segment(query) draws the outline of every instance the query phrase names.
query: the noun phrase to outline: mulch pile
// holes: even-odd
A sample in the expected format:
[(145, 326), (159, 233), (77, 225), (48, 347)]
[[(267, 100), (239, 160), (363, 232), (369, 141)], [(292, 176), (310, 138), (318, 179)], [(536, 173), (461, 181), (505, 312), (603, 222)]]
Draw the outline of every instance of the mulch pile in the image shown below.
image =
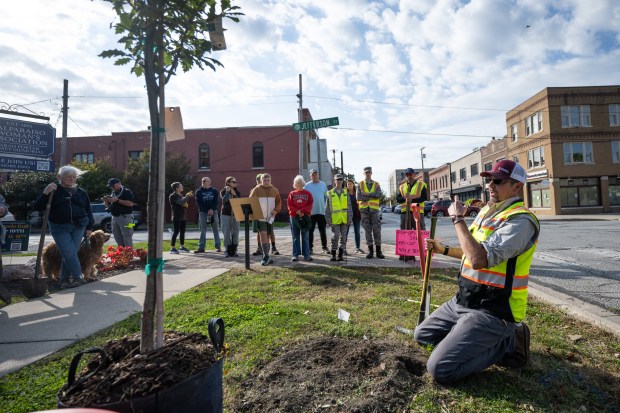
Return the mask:
[(327, 337), (312, 340), (285, 351), (259, 370), (257, 375), (244, 382), (242, 392), (235, 405), (230, 407), (232, 412), (373, 412), (400, 411), (406, 407), (423, 381), (422, 376), (425, 372), (426, 357), (419, 350), (396, 343), (334, 338)]
[(217, 361), (215, 351), (209, 339), (201, 334), (186, 334), (175, 332), (165, 332), (164, 337), (164, 346), (147, 354), (139, 354), (140, 338), (137, 334), (118, 340), (109, 341), (102, 348), (108, 355), (111, 360), (110, 364), (76, 386), (80, 379), (95, 371), (101, 362), (100, 355), (93, 356), (78, 376), (72, 387), (64, 386), (60, 393), (60, 401), (66, 406), (100, 406), (152, 394), (174, 385), (211, 366)]

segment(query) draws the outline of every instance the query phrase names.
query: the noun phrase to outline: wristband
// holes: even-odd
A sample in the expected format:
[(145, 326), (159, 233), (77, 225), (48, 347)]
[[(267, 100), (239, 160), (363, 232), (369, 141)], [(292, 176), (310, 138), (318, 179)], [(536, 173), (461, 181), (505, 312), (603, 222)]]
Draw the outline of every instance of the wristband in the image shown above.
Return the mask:
[(445, 248), (443, 252), (443, 255), (448, 255), (449, 251), (450, 246), (449, 248), (449, 246), (445, 246)]

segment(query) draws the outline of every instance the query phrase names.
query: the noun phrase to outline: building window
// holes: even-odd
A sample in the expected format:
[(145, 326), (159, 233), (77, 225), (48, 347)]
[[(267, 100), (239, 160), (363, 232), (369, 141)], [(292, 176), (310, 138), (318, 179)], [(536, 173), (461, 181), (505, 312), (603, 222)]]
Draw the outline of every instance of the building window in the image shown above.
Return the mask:
[(517, 132), (517, 124), (513, 124), (512, 126), (511, 124), (511, 134), (512, 142), (516, 142), (518, 137)]
[(619, 163), (620, 161), (620, 141), (612, 141), (612, 161), (615, 163)]
[(548, 179), (538, 182), (531, 183), (529, 186), (529, 191), (530, 207), (539, 208), (550, 208), (551, 204), (550, 189), (550, 183)]
[(513, 162), (518, 163), (519, 163), (519, 157), (516, 155), (515, 154), (512, 158)]
[(199, 146), (199, 168), (202, 169), (210, 169), (210, 148), (208, 144), (204, 143)]
[(620, 104), (610, 104), (609, 107), (609, 118), (610, 126), (620, 126)]
[(598, 183), (598, 178), (575, 178), (573, 179), (560, 179), (560, 187), (561, 207), (575, 207), (600, 206), (599, 188)]
[(460, 181), (466, 180), (467, 177), (466, 172), (466, 168), (461, 168), (459, 171)]
[(491, 171), (492, 169), (493, 164), (492, 162), (488, 162), (484, 164), (484, 171)]
[(451, 182), (456, 183), (456, 172), (451, 172), (450, 174), (450, 178)]
[(593, 158), (592, 150), (592, 146), (591, 142), (577, 142), (573, 143), (563, 143), (564, 153), (564, 164), (589, 163), (594, 163)]
[(144, 151), (129, 151), (128, 154), (128, 158), (131, 160), (137, 160), (143, 155)]
[(473, 177), (478, 175), (478, 164), (476, 163), (477, 164), (472, 164), (470, 167), (471, 176)]
[(527, 151), (527, 157), (528, 163), (527, 168), (530, 169), (543, 166), (545, 165), (544, 154), (544, 147), (539, 147), (532, 150)]
[(576, 106), (561, 106), (562, 128), (575, 127), (591, 127), (590, 106), (588, 105), (578, 105)]
[(608, 189), (609, 199), (610, 205), (620, 205), (620, 177), (609, 177), (608, 185)]
[(93, 164), (94, 162), (94, 153), (90, 152), (92, 153), (75, 153), (73, 157), (74, 161), (82, 162), (84, 163)]
[(529, 116), (525, 121), (526, 125), (526, 136), (530, 136), (541, 131), (542, 129), (542, 112), (538, 112), (533, 115)]
[(263, 168), (264, 166), (264, 149), (263, 144), (259, 142), (255, 142), (252, 147), (252, 152), (253, 168)]

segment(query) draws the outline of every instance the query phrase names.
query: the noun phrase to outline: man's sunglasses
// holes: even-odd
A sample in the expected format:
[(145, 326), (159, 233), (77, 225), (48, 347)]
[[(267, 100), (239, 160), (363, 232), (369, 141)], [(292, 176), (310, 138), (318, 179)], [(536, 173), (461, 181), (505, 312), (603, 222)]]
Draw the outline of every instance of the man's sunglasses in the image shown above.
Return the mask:
[(512, 180), (508, 179), (492, 179), (486, 178), (485, 181), (486, 184), (490, 184), (492, 182), (494, 185), (499, 186), (506, 182), (510, 182)]

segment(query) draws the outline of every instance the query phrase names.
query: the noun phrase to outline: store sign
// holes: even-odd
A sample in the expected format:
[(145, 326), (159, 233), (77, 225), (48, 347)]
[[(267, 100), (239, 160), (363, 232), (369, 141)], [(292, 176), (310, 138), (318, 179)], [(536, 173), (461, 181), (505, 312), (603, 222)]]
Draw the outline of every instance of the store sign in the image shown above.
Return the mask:
[(527, 177), (528, 179), (532, 179), (543, 178), (548, 177), (548, 170), (542, 170), (540, 171), (539, 171), (527, 173)]
[(30, 231), (30, 221), (3, 221), (2, 224), (6, 230), (2, 239), (2, 250), (10, 252), (24, 251), (28, 251), (28, 247)]

